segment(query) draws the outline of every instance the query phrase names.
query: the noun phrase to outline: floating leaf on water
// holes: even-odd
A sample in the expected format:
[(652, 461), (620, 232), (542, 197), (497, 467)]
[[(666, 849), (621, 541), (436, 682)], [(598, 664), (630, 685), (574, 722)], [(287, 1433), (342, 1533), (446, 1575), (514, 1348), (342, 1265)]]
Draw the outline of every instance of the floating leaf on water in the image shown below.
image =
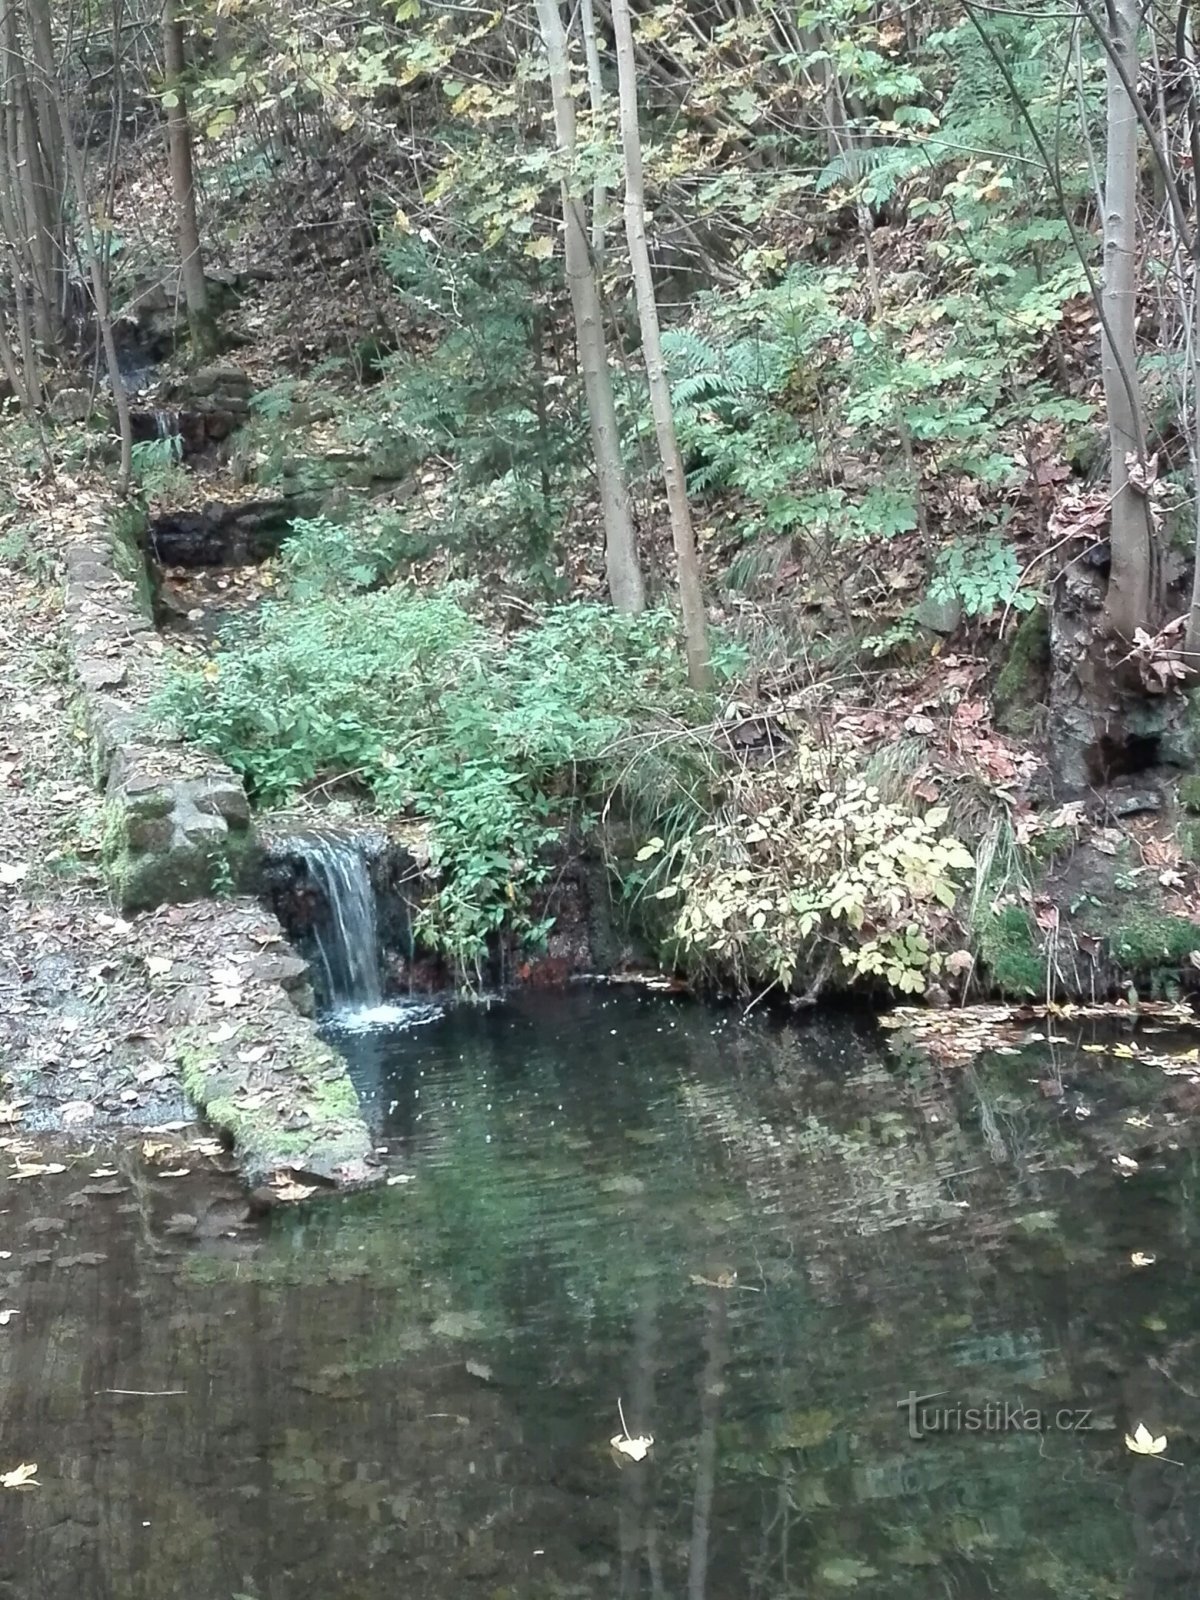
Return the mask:
[(492, 1369), (485, 1363), (474, 1361), (468, 1358), (464, 1365), (468, 1374), (485, 1382), (490, 1382), (492, 1378)]
[(645, 1191), (645, 1185), (643, 1181), (631, 1175), (617, 1174), (603, 1181), (600, 1187), (604, 1193), (632, 1196), (641, 1196)]
[(1024, 1215), (1016, 1219), (1016, 1225), (1023, 1233), (1030, 1234), (1049, 1233), (1055, 1231), (1058, 1226), (1058, 1215), (1052, 1210), (1043, 1210)]
[(1151, 1266), (1156, 1263), (1156, 1257), (1154, 1254), (1145, 1252), (1139, 1250), (1132, 1253), (1130, 1257), (1131, 1264), (1136, 1268), (1143, 1268)]
[(610, 1444), (614, 1450), (633, 1461), (641, 1461), (646, 1457), (654, 1443), (653, 1437), (648, 1435), (630, 1437), (619, 1434), (611, 1437)]
[(851, 1557), (841, 1557), (825, 1562), (818, 1571), (822, 1580), (836, 1588), (851, 1589), (857, 1587), (861, 1582), (877, 1577), (877, 1571), (867, 1563)]
[(1124, 1440), (1127, 1449), (1136, 1454), (1151, 1456), (1163, 1455), (1167, 1447), (1166, 1435), (1154, 1436), (1143, 1422), (1139, 1422), (1132, 1435), (1126, 1434)]
[(482, 1330), (483, 1320), (478, 1313), (449, 1311), (442, 1314), (432, 1324), (433, 1335), (453, 1339), (460, 1339), (476, 1334)]

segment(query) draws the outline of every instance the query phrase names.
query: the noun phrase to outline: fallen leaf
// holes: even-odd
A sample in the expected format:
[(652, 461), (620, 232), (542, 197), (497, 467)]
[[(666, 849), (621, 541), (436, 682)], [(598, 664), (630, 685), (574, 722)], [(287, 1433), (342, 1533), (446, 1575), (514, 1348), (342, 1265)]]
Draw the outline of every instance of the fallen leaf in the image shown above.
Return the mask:
[(1130, 1257), (1131, 1264), (1138, 1269), (1154, 1265), (1157, 1259), (1154, 1254), (1144, 1252), (1139, 1250), (1132, 1253)]
[(1139, 1171), (1139, 1165), (1137, 1161), (1121, 1153), (1113, 1158), (1114, 1163), (1121, 1172), (1128, 1175)]
[(171, 970), (173, 963), (171, 958), (156, 956), (151, 956), (146, 959), (147, 970), (151, 976), (162, 976)]
[(621, 1454), (634, 1461), (641, 1461), (646, 1457), (654, 1442), (653, 1437), (648, 1435), (632, 1437), (621, 1435), (615, 1435), (610, 1441), (612, 1448)]
[(281, 1183), (272, 1184), (272, 1191), (281, 1202), (287, 1203), (303, 1201), (317, 1192), (316, 1187), (295, 1182), (286, 1181)]
[(0, 1488), (15, 1489), (38, 1486), (36, 1483), (37, 1463), (27, 1463), (20, 1465), (0, 1476)]
[(7, 1326), (11, 1321), (14, 1316), (18, 1315), (17, 1310), (12, 1308), (0, 1309), (0, 1326)]
[(22, 880), (29, 873), (29, 863), (20, 863), (0, 862), (0, 885), (7, 886), (13, 886)]
[(1126, 1434), (1124, 1440), (1127, 1449), (1136, 1454), (1151, 1456), (1161, 1455), (1167, 1449), (1167, 1439), (1165, 1435), (1154, 1437), (1143, 1423), (1139, 1422), (1133, 1434)]

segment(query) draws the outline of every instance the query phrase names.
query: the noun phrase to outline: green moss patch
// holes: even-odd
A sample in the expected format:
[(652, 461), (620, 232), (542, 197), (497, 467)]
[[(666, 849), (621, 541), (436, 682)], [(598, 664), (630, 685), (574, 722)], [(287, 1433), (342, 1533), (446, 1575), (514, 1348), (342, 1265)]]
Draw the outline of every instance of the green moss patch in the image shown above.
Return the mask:
[(978, 952), (997, 991), (1006, 997), (1025, 997), (1043, 993), (1046, 986), (1046, 963), (1033, 918), (1024, 907), (1013, 905), (994, 913), (988, 913), (977, 929)]
[(1039, 710), (1046, 698), (1050, 665), (1049, 617), (1044, 607), (1039, 606), (1025, 616), (1012, 638), (1010, 650), (998, 676), (994, 691), (995, 722), (1001, 730), (1016, 736), (1027, 737), (1036, 731)]

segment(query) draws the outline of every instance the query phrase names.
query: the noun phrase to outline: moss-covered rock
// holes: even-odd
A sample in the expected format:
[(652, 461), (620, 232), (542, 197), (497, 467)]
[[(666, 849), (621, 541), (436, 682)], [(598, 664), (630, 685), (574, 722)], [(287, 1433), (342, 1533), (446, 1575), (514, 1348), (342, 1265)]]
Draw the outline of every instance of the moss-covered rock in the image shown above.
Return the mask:
[(1110, 934), (1109, 943), (1112, 955), (1133, 978), (1155, 974), (1166, 968), (1177, 968), (1195, 952), (1200, 950), (1200, 925), (1187, 919), (1149, 908), (1138, 910)]
[(1050, 652), (1049, 617), (1046, 609), (1040, 605), (1025, 616), (1013, 636), (1011, 646), (997, 679), (994, 692), (995, 722), (1001, 730), (1019, 737), (1028, 737), (1037, 730), (1039, 711), (1046, 699), (1051, 661)]
[(204, 1115), (232, 1140), (249, 1184), (258, 1184), (278, 1172), (291, 1170), (317, 1177), (342, 1188), (362, 1188), (382, 1181), (382, 1172), (372, 1163), (372, 1141), (344, 1061), (316, 1038), (301, 1017), (282, 1010), (275, 1013), (275, 1038), (286, 1054), (286, 1067), (276, 1059), (266, 1072), (240, 1058), (243, 1053), (230, 1046), (213, 1046), (211, 1033), (196, 1029), (179, 1036), (175, 1049), (185, 1090)]
[(128, 772), (115, 771), (105, 803), (101, 850), (103, 870), (115, 902), (125, 911), (145, 909), (164, 903), (177, 903), (246, 886), (253, 872), (257, 855), (245, 793), (232, 774), (216, 773), (170, 781), (141, 765)]
[(1034, 919), (1023, 906), (1012, 905), (987, 914), (977, 928), (978, 954), (990, 977), (992, 987), (1003, 996), (1021, 998), (1044, 993), (1046, 986), (1046, 959), (1041, 948)]

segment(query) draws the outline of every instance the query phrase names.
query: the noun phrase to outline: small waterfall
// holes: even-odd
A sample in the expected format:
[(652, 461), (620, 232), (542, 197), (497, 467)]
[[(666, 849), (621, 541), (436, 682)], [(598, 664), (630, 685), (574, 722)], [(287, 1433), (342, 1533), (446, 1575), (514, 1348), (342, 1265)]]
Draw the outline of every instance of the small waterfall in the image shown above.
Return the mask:
[(375, 892), (364, 853), (350, 841), (331, 835), (320, 835), (304, 840), (304, 853), (311, 879), (326, 901), (329, 913), (314, 928), (316, 950), (329, 1002), (334, 1008), (368, 1009), (380, 1006), (382, 997)]

